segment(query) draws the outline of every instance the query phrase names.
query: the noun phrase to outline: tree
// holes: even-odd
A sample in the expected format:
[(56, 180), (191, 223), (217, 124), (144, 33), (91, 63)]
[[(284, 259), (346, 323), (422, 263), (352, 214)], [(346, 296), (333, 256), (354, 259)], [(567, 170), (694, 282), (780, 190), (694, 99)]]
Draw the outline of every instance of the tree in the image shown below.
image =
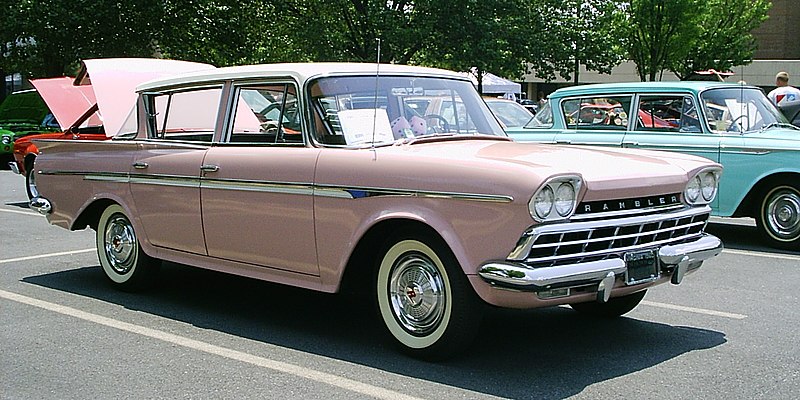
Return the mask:
[(669, 68), (678, 60), (686, 59), (691, 48), (699, 33), (698, 23), (700, 6), (699, 0), (632, 0), (628, 6), (628, 28), (626, 44), (630, 58), (636, 63), (639, 76), (642, 81), (648, 80), (652, 81), (657, 79), (665, 69)]
[(479, 0), (450, 0), (437, 2), (432, 10), (440, 18), (434, 30), (420, 33), (426, 35), (431, 44), (420, 52), (416, 60), (421, 64), (461, 71), (471, 71), (476, 75), (479, 91), (482, 91), (482, 78), (487, 71), (513, 78), (521, 76), (524, 71), (524, 61), (531, 54), (534, 34), (529, 22), (534, 10), (526, 0), (499, 0), (491, 2)]
[(579, 66), (583, 65), (589, 70), (607, 73), (625, 59), (626, 49), (623, 44), (625, 20), (625, 10), (618, 2), (603, 0), (540, 0), (534, 3), (534, 10), (531, 25), (538, 30), (532, 52), (534, 56), (527, 60), (533, 65), (533, 72), (539, 77), (550, 80), (555, 79), (555, 72), (567, 79), (573, 78), (576, 84), (578, 80)]
[(685, 79), (695, 71), (714, 69), (718, 71), (727, 71), (735, 66), (748, 64), (752, 59), (756, 49), (756, 42), (751, 32), (767, 19), (767, 13), (772, 4), (767, 0), (706, 0), (703, 4), (703, 11), (698, 18), (697, 27), (699, 31), (693, 44), (689, 46), (689, 51), (685, 58), (675, 60), (669, 67), (680, 79)]

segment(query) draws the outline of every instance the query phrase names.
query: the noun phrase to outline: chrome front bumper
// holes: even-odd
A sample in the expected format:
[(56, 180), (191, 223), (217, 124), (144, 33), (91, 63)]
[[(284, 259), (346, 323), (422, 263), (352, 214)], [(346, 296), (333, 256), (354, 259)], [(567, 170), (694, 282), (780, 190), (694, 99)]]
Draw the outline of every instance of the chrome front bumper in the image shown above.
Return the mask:
[(52, 205), (48, 200), (41, 196), (37, 196), (32, 199), (29, 204), (30, 208), (36, 211), (40, 214), (45, 215), (49, 214), (52, 210)]
[[(606, 301), (616, 277), (625, 274), (627, 270), (625, 261), (620, 258), (610, 258), (603, 260), (538, 268), (532, 268), (518, 262), (510, 261), (494, 261), (483, 264), (478, 272), (483, 279), (493, 285), (524, 291), (537, 292), (549, 291), (555, 289), (597, 285)], [(721, 240), (712, 235), (704, 234), (696, 240), (684, 243), (659, 247), (657, 252), (660, 268), (660, 275), (672, 273), (671, 282), (678, 285), (688, 270), (698, 268), (702, 262), (719, 254), (723, 248)]]

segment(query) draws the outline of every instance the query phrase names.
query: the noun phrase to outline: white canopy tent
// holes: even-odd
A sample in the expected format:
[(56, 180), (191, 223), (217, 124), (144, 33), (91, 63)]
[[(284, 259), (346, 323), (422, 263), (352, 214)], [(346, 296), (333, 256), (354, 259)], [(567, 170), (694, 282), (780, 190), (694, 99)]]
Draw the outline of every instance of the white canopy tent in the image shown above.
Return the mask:
[[(521, 84), (511, 81), (488, 72), (484, 72), (482, 81), (483, 91), (484, 94), (501, 94), (505, 95), (510, 94), (518, 95), (522, 90)], [(463, 72), (462, 74), (469, 77), (477, 88), (478, 84), (476, 74), (474, 72)]]

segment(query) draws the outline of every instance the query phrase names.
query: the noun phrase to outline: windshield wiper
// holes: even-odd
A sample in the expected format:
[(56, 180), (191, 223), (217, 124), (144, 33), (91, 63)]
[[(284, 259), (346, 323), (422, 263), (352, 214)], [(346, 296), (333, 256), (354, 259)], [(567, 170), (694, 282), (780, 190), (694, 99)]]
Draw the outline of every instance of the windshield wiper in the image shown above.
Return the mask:
[(762, 132), (769, 129), (777, 127), (782, 128), (786, 128), (796, 130), (800, 130), (797, 126), (788, 123), (780, 122), (773, 122), (763, 126), (760, 130), (760, 132)]

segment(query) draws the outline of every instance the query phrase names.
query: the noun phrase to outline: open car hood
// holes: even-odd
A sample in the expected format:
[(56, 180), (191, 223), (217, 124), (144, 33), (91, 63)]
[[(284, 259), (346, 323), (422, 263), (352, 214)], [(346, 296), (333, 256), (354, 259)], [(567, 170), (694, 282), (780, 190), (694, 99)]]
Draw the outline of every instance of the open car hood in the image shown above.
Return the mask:
[(48, 111), (40, 96), (33, 90), (26, 90), (10, 94), (0, 105), (0, 123), (25, 123), (37, 125), (41, 124)]
[(70, 127), (83, 115), (92, 107), (96, 104), (95, 96), (91, 86), (73, 86), (74, 78), (70, 77), (58, 77), (60, 78), (38, 79), (30, 80), (31, 83), (45, 102), (57, 121), (62, 130), (66, 130)]
[(137, 97), (135, 89), (139, 84), (155, 79), (182, 73), (217, 68), (208, 64), (174, 60), (130, 58), (110, 58), (108, 59), (90, 59), (82, 61), (81, 69), (74, 82), (75, 86), (87, 86), (92, 88), (100, 114), (102, 118), (105, 132), (108, 137), (116, 136), (129, 114), (135, 105)]

